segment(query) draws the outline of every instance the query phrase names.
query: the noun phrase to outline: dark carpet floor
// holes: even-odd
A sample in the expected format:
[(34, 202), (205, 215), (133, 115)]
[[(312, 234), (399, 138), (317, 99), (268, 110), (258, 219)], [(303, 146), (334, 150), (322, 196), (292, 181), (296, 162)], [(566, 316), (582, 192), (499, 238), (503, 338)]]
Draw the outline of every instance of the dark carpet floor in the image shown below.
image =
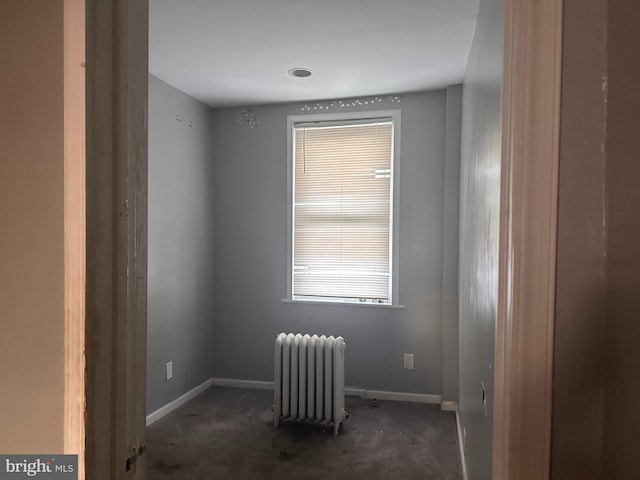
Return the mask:
[(286, 422), (274, 430), (272, 411), (273, 393), (268, 391), (219, 387), (213, 387), (147, 428), (147, 464), (149, 480), (183, 479), (208, 480), (280, 479), (285, 480), (462, 479), (454, 413), (441, 412), (439, 406), (402, 402), (367, 400), (347, 396), (346, 409), (349, 415), (338, 437), (334, 437), (330, 428)]

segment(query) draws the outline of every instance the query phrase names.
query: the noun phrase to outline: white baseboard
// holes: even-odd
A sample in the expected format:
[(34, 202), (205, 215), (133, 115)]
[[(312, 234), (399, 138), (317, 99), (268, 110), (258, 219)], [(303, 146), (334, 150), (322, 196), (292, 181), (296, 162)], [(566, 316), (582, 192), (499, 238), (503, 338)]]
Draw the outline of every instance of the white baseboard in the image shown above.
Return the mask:
[(352, 396), (357, 396), (361, 398), (367, 398), (366, 395), (366, 389), (345, 386), (345, 395)]
[(231, 387), (240, 388), (248, 388), (266, 390), (274, 390), (274, 382), (272, 381), (241, 380), (237, 379), (219, 378), (211, 378), (212, 385), (219, 386)]
[[(345, 386), (345, 394), (356, 396), (367, 399), (389, 400), (433, 404), (441, 404), (443, 398), (439, 395), (420, 394), (412, 393), (369, 390), (359, 388)], [(212, 385), (229, 387), (273, 390), (274, 386), (274, 381), (268, 381), (244, 380), (224, 378), (211, 378)]]
[[(188, 392), (150, 414), (146, 418), (146, 425), (148, 426), (171, 412), (187, 402), (211, 386), (218, 386), (267, 390), (273, 390), (275, 382), (271, 381), (246, 380), (223, 378), (211, 378)], [(455, 402), (442, 402), (442, 397), (438, 395), (423, 394), (369, 390), (353, 387), (345, 387), (345, 394), (348, 395), (358, 396), (365, 399), (371, 399), (401, 401), (430, 404), (441, 404), (441, 409), (454, 411), (458, 408)]]
[(421, 394), (402, 392), (395, 392), (371, 390), (362, 389), (350, 387), (345, 387), (345, 393), (348, 395), (354, 395), (362, 398), (369, 399), (400, 401), (430, 404), (441, 404), (442, 400), (441, 395)]
[(458, 410), (456, 410), (455, 413), (459, 448), (462, 473), (463, 480), (468, 480), (466, 463), (465, 448), (463, 431)]
[(444, 411), (450, 411), (455, 412), (459, 409), (458, 408), (457, 402), (453, 401), (442, 400), (441, 405), (441, 410)]
[(204, 382), (200, 385), (187, 392), (166, 405), (146, 416), (146, 426), (150, 425), (156, 421), (162, 418), (171, 412), (189, 401), (207, 389), (212, 386), (212, 378)]

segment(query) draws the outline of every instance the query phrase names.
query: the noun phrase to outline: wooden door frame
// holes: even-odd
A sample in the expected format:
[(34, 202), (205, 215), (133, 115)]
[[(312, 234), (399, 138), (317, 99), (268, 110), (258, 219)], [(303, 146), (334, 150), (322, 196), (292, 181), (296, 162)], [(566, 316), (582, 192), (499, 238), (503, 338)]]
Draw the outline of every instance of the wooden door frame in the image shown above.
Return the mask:
[(146, 359), (147, 193), (148, 0), (86, 0), (86, 60), (87, 172), (86, 205), (87, 209), (86, 278), (86, 449), (86, 479), (95, 480), (142, 479), (145, 473)]
[(555, 311), (555, 297), (557, 216), (563, 0), (505, 0), (505, 45), (503, 87), (503, 118), (498, 305), (496, 332), (493, 461), (493, 480), (539, 480), (549, 478), (550, 473), (553, 342)]
[(85, 338), (85, 236), (86, 232), (85, 209), (85, 174), (86, 164), (85, 123), (85, 6), (84, 0), (63, 0), (63, 43), (64, 167), (64, 313), (65, 322), (64, 345), (64, 441), (63, 453), (78, 455), (78, 477), (84, 478), (85, 408), (85, 360), (84, 356)]
[[(86, 457), (87, 479), (144, 478), (144, 439), (145, 409), (143, 393), (126, 391), (131, 379), (145, 392), (146, 329), (147, 116), (148, 0), (86, 0), (87, 90), (87, 227), (86, 346), (87, 376)], [(499, 301), (496, 340), (493, 464), (493, 480), (548, 478), (551, 435), (551, 401), (555, 273), (562, 24), (562, 0), (505, 0), (505, 53), (503, 99), (503, 145), (499, 263)], [(136, 364), (135, 378), (129, 378), (122, 365)], [(138, 458), (133, 468), (126, 472), (126, 459)]]

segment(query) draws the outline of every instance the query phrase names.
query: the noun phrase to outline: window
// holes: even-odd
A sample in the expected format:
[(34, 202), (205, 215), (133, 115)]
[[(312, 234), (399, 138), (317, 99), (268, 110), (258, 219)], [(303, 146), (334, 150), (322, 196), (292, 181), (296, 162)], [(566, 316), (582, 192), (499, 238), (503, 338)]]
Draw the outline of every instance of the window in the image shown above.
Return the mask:
[(397, 112), (386, 112), (388, 115), (365, 118), (334, 118), (311, 121), (307, 119), (290, 120), (291, 139), (290, 252), (290, 299), (297, 300), (392, 304), (394, 286), (393, 282), (394, 180), (394, 167)]

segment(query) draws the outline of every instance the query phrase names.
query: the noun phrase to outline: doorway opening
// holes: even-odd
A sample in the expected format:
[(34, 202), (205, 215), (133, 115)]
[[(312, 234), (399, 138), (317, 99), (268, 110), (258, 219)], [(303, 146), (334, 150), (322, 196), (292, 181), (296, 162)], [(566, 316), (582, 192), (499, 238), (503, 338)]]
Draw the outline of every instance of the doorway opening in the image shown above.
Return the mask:
[[(403, 295), (401, 279), (399, 297), (407, 300), (386, 310), (382, 307), (363, 305), (300, 305), (290, 301), (285, 288), (279, 288), (278, 281), (286, 285), (287, 274), (286, 261), (287, 257), (286, 240), (279, 242), (279, 236), (286, 238), (286, 213), (271, 218), (270, 202), (278, 203), (279, 195), (287, 191), (286, 169), (280, 169), (280, 175), (276, 174), (281, 155), (269, 156), (259, 149), (257, 155), (251, 155), (252, 141), (264, 137), (272, 138), (278, 136), (278, 127), (272, 127), (271, 121), (276, 115), (296, 113), (296, 108), (322, 110), (354, 108), (354, 105), (344, 106), (350, 99), (361, 101), (355, 108), (362, 111), (373, 100), (377, 103), (396, 102), (395, 97), (400, 97), (401, 108), (410, 103), (426, 104), (433, 94), (432, 90), (425, 93), (400, 92), (399, 96), (391, 92), (379, 102), (380, 93), (371, 96), (322, 98), (279, 105), (282, 112), (271, 112), (272, 106), (255, 105), (265, 100), (257, 100), (219, 107), (209, 115), (210, 119), (224, 134), (224, 138), (213, 137), (219, 141), (236, 140), (226, 147), (238, 162), (214, 162), (212, 183), (218, 188), (213, 190), (214, 205), (211, 213), (213, 226), (220, 225), (223, 235), (214, 238), (213, 259), (219, 258), (222, 263), (219, 273), (213, 261), (213, 326), (208, 332), (211, 339), (211, 381), (240, 380), (255, 382), (268, 382), (270, 364), (271, 346), (269, 341), (248, 348), (243, 360), (256, 362), (255, 368), (238, 360), (228, 339), (241, 334), (234, 332), (235, 324), (222, 322), (230, 318), (246, 329), (246, 335), (265, 339), (273, 336), (273, 325), (283, 330), (311, 331), (319, 317), (323, 317), (325, 331), (345, 328), (344, 316), (353, 317), (353, 322), (371, 325), (378, 323), (387, 324), (404, 317), (408, 318), (405, 327), (417, 329), (417, 336), (408, 330), (384, 338), (399, 338), (398, 344), (386, 352), (382, 349), (371, 350), (364, 334), (350, 336), (356, 340), (348, 341), (354, 363), (347, 375), (359, 382), (354, 387), (365, 386), (361, 389), (366, 399), (367, 391), (414, 394), (422, 400), (442, 401), (445, 374), (442, 369), (445, 359), (439, 358), (440, 367), (432, 371), (433, 363), (421, 364), (420, 357), (427, 349), (418, 341), (425, 328), (414, 312), (426, 303), (423, 291), (414, 296), (424, 298), (416, 303), (412, 300), (411, 286), (417, 284), (405, 281), (407, 286)], [(107, 238), (118, 242), (105, 241), (102, 245), (99, 239), (89, 237), (88, 259), (103, 259), (106, 251), (112, 283), (100, 289), (100, 294), (118, 301), (93, 306), (96, 310), (88, 313), (88, 319), (99, 318), (99, 314), (114, 308), (119, 312), (119, 322), (109, 331), (99, 331), (104, 327), (91, 321), (87, 327), (89, 336), (108, 346), (104, 358), (94, 358), (94, 363), (89, 362), (90, 377), (88, 398), (90, 407), (88, 435), (89, 440), (88, 465), (92, 468), (101, 462), (109, 463), (104, 456), (106, 451), (113, 452), (107, 457), (115, 469), (125, 468), (124, 472), (137, 472), (130, 475), (144, 475), (144, 463), (148, 455), (145, 442), (145, 417), (148, 413), (144, 396), (145, 373), (142, 367), (146, 362), (146, 336), (147, 302), (146, 268), (147, 236), (147, 187), (146, 141), (144, 115), (147, 100), (148, 72), (141, 72), (140, 64), (146, 68), (146, 61), (138, 63), (130, 59), (147, 59), (146, 27), (149, 16), (144, 7), (120, 6), (120, 10), (102, 10), (103, 6), (95, 6), (88, 18), (96, 20), (95, 12), (100, 9), (102, 23), (95, 21), (89, 25), (89, 36), (96, 41), (88, 42), (95, 59), (103, 55), (116, 60), (122, 73), (134, 87), (130, 89), (119, 88), (109, 89), (104, 83), (104, 78), (97, 74), (98, 63), (94, 64), (90, 81), (100, 89), (100, 85), (110, 94), (105, 98), (91, 97), (94, 106), (99, 103), (113, 116), (102, 120), (92, 116), (89, 123), (96, 133), (109, 132), (108, 137), (120, 148), (113, 151), (123, 153), (114, 157), (118, 168), (114, 168), (112, 161), (106, 163), (102, 172), (95, 166), (89, 168), (88, 184), (105, 184), (109, 195), (100, 198), (104, 191), (95, 191), (96, 198), (88, 197), (89, 211), (97, 214), (94, 218), (111, 218), (115, 220), (110, 227), (116, 234)], [(494, 366), (497, 372), (498, 384), (493, 390), (486, 381), (481, 392), (469, 386), (470, 409), (476, 409), (476, 396), (487, 419), (484, 424), (491, 425), (491, 401), (495, 398), (497, 434), (493, 441), (511, 443), (511, 428), (528, 420), (521, 410), (522, 404), (510, 395), (517, 384), (511, 381), (526, 378), (527, 371), (507, 370), (504, 365), (524, 365), (505, 362), (523, 355), (523, 351), (515, 352), (509, 348), (514, 339), (526, 333), (527, 329), (511, 328), (519, 325), (519, 311), (512, 315), (513, 298), (522, 299), (526, 304), (527, 295), (518, 296), (521, 288), (548, 288), (551, 276), (547, 270), (539, 271), (539, 283), (523, 285), (509, 282), (516, 275), (521, 264), (513, 261), (526, 253), (513, 235), (515, 227), (540, 221), (539, 217), (530, 218), (527, 214), (534, 207), (532, 203), (520, 201), (522, 197), (515, 195), (525, 191), (525, 195), (538, 194), (546, 188), (553, 188), (554, 136), (549, 134), (544, 121), (556, 118), (557, 111), (553, 108), (536, 116), (536, 112), (527, 112), (525, 99), (533, 90), (521, 87), (514, 79), (521, 80), (513, 62), (523, 62), (528, 66), (539, 63), (555, 65), (556, 58), (539, 58), (532, 43), (525, 46), (515, 41), (515, 36), (529, 33), (531, 39), (537, 35), (548, 40), (551, 47), (549, 51), (557, 52), (559, 32), (558, 9), (551, 8), (555, 3), (549, 0), (546, 11), (540, 6), (541, 15), (536, 16), (532, 10), (519, 10), (508, 3), (506, 11), (506, 53), (507, 65), (503, 93), (497, 95), (498, 107), (495, 111), (495, 128), (483, 133), (493, 152), (504, 152), (501, 170), (496, 171), (489, 163), (477, 171), (493, 181), (500, 175), (497, 186), (503, 208), (497, 211), (501, 227), (498, 235), (491, 238), (498, 245), (498, 237), (512, 245), (510, 251), (501, 248), (488, 267), (505, 273), (496, 286), (497, 291), (494, 306), (498, 312), (497, 359)], [(527, 157), (514, 157), (513, 152), (523, 139), (516, 133), (529, 131), (527, 139), (541, 138), (548, 149), (543, 151), (543, 157), (549, 160), (549, 170), (544, 170), (545, 175), (551, 172), (551, 183), (536, 183), (540, 170), (532, 170), (526, 178), (518, 175)], [(481, 451), (473, 447), (483, 435), (474, 433), (474, 426), (465, 427), (464, 400), (465, 389), (461, 380), (457, 407), (460, 411), (462, 444), (468, 448), (467, 462), (483, 466), (479, 469), (491, 468), (491, 449)], [(196, 382), (193, 370), (183, 369), (169, 352), (161, 362), (149, 362), (147, 371), (159, 373), (166, 383), (178, 377), (183, 382), (178, 391), (189, 392), (189, 381)], [(370, 375), (365, 371), (372, 351), (379, 357), (388, 359), (393, 364), (394, 355), (415, 354), (413, 372), (405, 372), (403, 367), (396, 375), (394, 368), (385, 373), (385, 368), (376, 368)], [(523, 84), (534, 87), (533, 91), (557, 93), (557, 71), (542, 69), (539, 77), (527, 79)], [(136, 55), (125, 55), (115, 47), (114, 35), (118, 30), (104, 31), (104, 19), (109, 19), (123, 30), (121, 38), (132, 38), (132, 50)], [(420, 247), (420, 242), (402, 245), (404, 235), (400, 232), (400, 275), (427, 263), (412, 262), (410, 258), (402, 260), (402, 252), (408, 252), (414, 247)], [(173, 125), (179, 124), (190, 135), (195, 135), (198, 121), (175, 113), (176, 108), (170, 108)], [(417, 174), (404, 182), (411, 185), (425, 166), (418, 161), (414, 163), (407, 161), (401, 170), (402, 175)], [(449, 89), (441, 94), (440, 107), (444, 112), (444, 128), (440, 127), (440, 133), (445, 133), (442, 145), (446, 157), (447, 110)], [(479, 107), (495, 107), (494, 96), (485, 94), (479, 82), (475, 91)], [(273, 312), (263, 311), (251, 312), (252, 304), (276, 298)], [(117, 412), (128, 412), (125, 417), (108, 414), (108, 423), (96, 413), (108, 411), (107, 402), (112, 402)], [(436, 357), (444, 356), (440, 335), (445, 335), (441, 316), (439, 327), (434, 330), (438, 339)], [(262, 270), (269, 270), (275, 281), (261, 281), (261, 288), (250, 288), (254, 279), (264, 280), (260, 277)], [(552, 243), (553, 231), (545, 231), (536, 241), (547, 248)], [(110, 152), (108, 145), (96, 146), (99, 135), (94, 135), (90, 142), (97, 152), (107, 156)], [(403, 114), (403, 142), (407, 137), (407, 119), (414, 116), (424, 120), (424, 109), (421, 115), (413, 113)], [(407, 204), (403, 210), (402, 199), (399, 212), (412, 218), (417, 204)], [(180, 245), (175, 241), (172, 253), (187, 254), (190, 245)], [(547, 346), (548, 337), (544, 337), (530, 345), (531, 351)], [(89, 273), (105, 270), (105, 263), (89, 263)], [(423, 150), (409, 147), (403, 149), (402, 160)], [(125, 378), (117, 372), (119, 368), (138, 364)], [(247, 327), (248, 318), (263, 318), (251, 332)], [(191, 276), (193, 300), (200, 300), (197, 283)], [(501, 466), (510, 465), (502, 449), (498, 455), (494, 449)], [(443, 304), (444, 288), (429, 300)], [(101, 426), (112, 434), (101, 438), (94, 436)], [(549, 365), (549, 359), (541, 356), (533, 359), (543, 367)], [(220, 210), (216, 210), (216, 201), (223, 193), (233, 200), (218, 203)], [(197, 352), (201, 338), (193, 334), (190, 341)], [(281, 260), (278, 267), (265, 267), (271, 257)], [(409, 387), (411, 375), (416, 373), (418, 388)], [(502, 141), (497, 133), (503, 122), (507, 129)], [(493, 476), (500, 479), (500, 470), (493, 459)], [(444, 226), (442, 231), (435, 235), (444, 249)], [(99, 276), (88, 275), (88, 287), (99, 280)], [(206, 184), (205, 179), (192, 176), (195, 185)], [(545, 458), (542, 453), (536, 466), (543, 469)], [(464, 117), (464, 101), (470, 97), (465, 92), (462, 96), (462, 117)], [(385, 384), (375, 378), (387, 375), (390, 383)], [(110, 380), (99, 387), (96, 379), (104, 377)], [(537, 428), (545, 439), (545, 421)], [(551, 108), (556, 106), (557, 96), (550, 95)], [(483, 17), (482, 7), (492, 3), (482, 1), (478, 20)], [(184, 155), (183, 151), (173, 155), (178, 163)], [(113, 248), (119, 242), (126, 245), (124, 251)], [(419, 231), (424, 218), (411, 226)], [(486, 209), (498, 208), (494, 202), (487, 202)], [(544, 386), (549, 379), (543, 375), (538, 381)], [(100, 395), (106, 391), (107, 401), (101, 404)], [(299, 69), (308, 65), (292, 64), (289, 68)], [(238, 256), (219, 255), (232, 252), (235, 247)], [(96, 228), (90, 217), (89, 233)], [(495, 79), (500, 86), (503, 77), (499, 73)], [(446, 165), (442, 165), (442, 178), (446, 178)], [(549, 391), (542, 388), (539, 395), (546, 400), (544, 393)], [(527, 188), (526, 182), (533, 182), (533, 191)], [(481, 44), (478, 51), (486, 54), (485, 46)], [(354, 309), (353, 313), (341, 314), (345, 309)], [(470, 127), (485, 131), (474, 122)], [(171, 280), (171, 273), (167, 271), (164, 280)], [(554, 216), (554, 209), (549, 209), (545, 214)], [(461, 135), (464, 146), (465, 131), (463, 126)], [(490, 316), (492, 309), (490, 304), (485, 313)], [(339, 314), (324, 315), (330, 309)], [(106, 363), (117, 366), (112, 370), (106, 367)], [(149, 182), (149, 194), (152, 199), (152, 184)], [(431, 256), (423, 252), (424, 262)], [(509, 412), (509, 421), (505, 421), (505, 411)], [(311, 68), (313, 79), (318, 69)], [(261, 241), (253, 244), (252, 235)], [(465, 149), (463, 145), (461, 158), (465, 159)], [(269, 249), (269, 241), (278, 246)], [(439, 281), (444, 282), (441, 267)], [(547, 419), (548, 412), (543, 412), (542, 419)], [(418, 191), (417, 196), (431, 194), (427, 193)], [(460, 372), (464, 369), (460, 355)], [(238, 214), (230, 213), (232, 208), (238, 210)], [(153, 301), (150, 297), (149, 307), (153, 309)], [(429, 385), (436, 385), (435, 391), (429, 389)], [(411, 229), (409, 229), (404, 238), (410, 237)], [(156, 271), (150, 265), (149, 274)], [(441, 379), (429, 384), (434, 377)], [(287, 207), (285, 202), (280, 202), (282, 208)], [(291, 81), (305, 81), (303, 77)], [(152, 259), (150, 246), (148, 259)], [(505, 42), (498, 40), (499, 47)], [(281, 142), (286, 148), (286, 139)], [(427, 209), (434, 207), (429, 202)], [(206, 267), (198, 265), (200, 271)], [(190, 213), (180, 211), (184, 216)], [(492, 398), (491, 389), (496, 393)], [(432, 351), (425, 355), (435, 355)], [(483, 353), (493, 358), (487, 351)], [(519, 31), (514, 25), (522, 27)], [(240, 40), (242, 44), (247, 35)], [(202, 351), (205, 356), (210, 352)], [(114, 363), (104, 362), (111, 359)], [(358, 367), (363, 367), (360, 373)]]

